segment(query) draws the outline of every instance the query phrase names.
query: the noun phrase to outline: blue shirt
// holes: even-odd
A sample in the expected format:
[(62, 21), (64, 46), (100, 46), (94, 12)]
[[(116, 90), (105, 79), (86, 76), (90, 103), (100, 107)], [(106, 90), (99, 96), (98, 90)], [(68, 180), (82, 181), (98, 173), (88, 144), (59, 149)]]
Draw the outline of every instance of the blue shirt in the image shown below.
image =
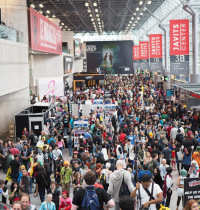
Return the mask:
[(141, 177), (145, 174), (148, 174), (151, 178), (151, 173), (148, 169), (147, 171), (141, 171), (138, 173), (138, 177), (141, 181)]
[(56, 210), (55, 204), (53, 202), (49, 203), (43, 202), (40, 207), (39, 210)]
[(89, 133), (84, 133), (84, 138), (92, 138), (91, 134)]
[(131, 144), (134, 146), (134, 142), (135, 138), (134, 135), (130, 136), (129, 134), (128, 139), (131, 140)]
[(51, 138), (47, 140), (47, 144), (50, 144), (52, 140), (53, 141), (56, 143), (55, 139)]

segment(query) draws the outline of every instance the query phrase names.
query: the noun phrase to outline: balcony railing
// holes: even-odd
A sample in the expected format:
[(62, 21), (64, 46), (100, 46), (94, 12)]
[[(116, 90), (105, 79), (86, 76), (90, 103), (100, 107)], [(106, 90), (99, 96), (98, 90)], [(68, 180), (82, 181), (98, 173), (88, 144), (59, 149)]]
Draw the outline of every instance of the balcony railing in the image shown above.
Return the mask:
[(13, 29), (5, 26), (4, 25), (0, 25), (0, 39), (4, 39), (13, 41), (22, 43), (23, 41), (23, 33), (19, 31)]

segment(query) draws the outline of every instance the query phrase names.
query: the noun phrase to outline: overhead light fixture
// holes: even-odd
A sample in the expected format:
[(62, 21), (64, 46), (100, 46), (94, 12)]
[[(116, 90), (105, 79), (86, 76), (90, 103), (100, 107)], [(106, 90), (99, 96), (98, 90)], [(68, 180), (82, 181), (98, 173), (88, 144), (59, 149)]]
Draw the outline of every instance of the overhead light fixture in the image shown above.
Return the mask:
[(135, 23), (138, 23), (138, 21), (135, 21)]
[(60, 23), (63, 25), (64, 25), (64, 23)]
[(127, 26), (129, 27), (130, 26), (130, 22)]
[(93, 17), (92, 19), (91, 17), (91, 21), (94, 21)]
[(50, 10), (46, 10), (46, 13), (49, 14), (51, 13)]
[(68, 28), (66, 25), (65, 28)]
[(143, 5), (143, 1), (141, 1), (143, 0), (139, 1), (139, 5)]
[(46, 14), (46, 18), (49, 18), (48, 14), (47, 16)]
[(140, 20), (140, 17), (138, 17), (137, 20)]
[(51, 17), (55, 18), (57, 16), (54, 15)]
[(90, 14), (89, 17), (92, 17), (92, 14)]
[(99, 25), (101, 25), (101, 22), (98, 22)]
[(100, 18), (97, 18), (97, 21), (100, 21)]
[(33, 8), (35, 8), (35, 5), (33, 4), (29, 5)]
[(135, 16), (138, 14), (134, 13), (132, 14)]
[(59, 27), (62, 28), (62, 26)]
[(134, 27), (136, 24), (133, 24)]
[(43, 14), (43, 11), (41, 10), (38, 12), (41, 14)]
[(138, 8), (137, 6), (136, 11), (139, 11), (139, 7)]
[(96, 1), (95, 3), (94, 1), (93, 6), (96, 7), (97, 5)]
[(129, 21), (129, 23), (132, 23), (132, 21)]
[(143, 12), (141, 12), (140, 15), (143, 16)]
[(131, 20), (134, 20), (134, 17), (132, 17)]
[(70, 31), (70, 27), (68, 30)]
[(43, 4), (39, 4), (39, 7), (44, 8), (44, 5)]
[(147, 9), (148, 8), (144, 7), (143, 11), (146, 11)]
[(146, 3), (149, 5), (152, 3), (151, 0), (150, 0)]
[(95, 25), (95, 22), (92, 22), (93, 25)]
[(85, 7), (88, 7), (89, 5), (90, 4), (86, 2), (85, 5)]
[(65, 29), (62, 30), (65, 31)]
[(98, 12), (98, 9), (95, 9), (95, 12)]
[(99, 17), (99, 14), (96, 14), (96, 17)]
[(89, 12), (87, 13), (91, 13), (91, 10), (90, 9), (86, 10)]

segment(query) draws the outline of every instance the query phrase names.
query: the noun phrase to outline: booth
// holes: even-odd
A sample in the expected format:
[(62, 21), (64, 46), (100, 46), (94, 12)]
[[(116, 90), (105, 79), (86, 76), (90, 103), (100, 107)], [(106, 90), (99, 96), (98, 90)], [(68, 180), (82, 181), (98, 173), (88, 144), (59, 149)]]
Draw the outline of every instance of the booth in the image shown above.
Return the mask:
[(26, 127), (28, 132), (29, 132), (29, 134), (32, 129), (36, 135), (39, 136), (44, 128), (44, 126), (47, 122), (50, 116), (53, 116), (56, 111), (56, 107), (60, 104), (57, 102), (51, 103), (46, 103), (42, 102), (38, 103), (37, 103), (32, 106), (27, 108), (20, 112), (16, 114), (15, 115), (15, 136), (17, 137), (21, 137), (22, 135), (23, 128)]
[(97, 85), (104, 85), (105, 81), (105, 74), (93, 73), (92, 74), (86, 73), (83, 73), (79, 74), (74, 74), (74, 80), (73, 87), (75, 91), (77, 87), (82, 88), (85, 86), (87, 87), (91, 87)]

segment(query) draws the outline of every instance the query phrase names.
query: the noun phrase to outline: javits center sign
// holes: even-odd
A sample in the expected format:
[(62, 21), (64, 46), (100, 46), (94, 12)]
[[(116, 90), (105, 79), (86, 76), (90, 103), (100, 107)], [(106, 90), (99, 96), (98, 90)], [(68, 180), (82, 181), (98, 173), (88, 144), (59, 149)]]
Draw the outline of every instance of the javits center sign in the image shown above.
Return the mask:
[(98, 67), (102, 71), (103, 71), (107, 74), (133, 74), (133, 42), (131, 41), (110, 41), (106, 42), (88, 42), (86, 43), (87, 57), (87, 71), (90, 72), (94, 72)]

